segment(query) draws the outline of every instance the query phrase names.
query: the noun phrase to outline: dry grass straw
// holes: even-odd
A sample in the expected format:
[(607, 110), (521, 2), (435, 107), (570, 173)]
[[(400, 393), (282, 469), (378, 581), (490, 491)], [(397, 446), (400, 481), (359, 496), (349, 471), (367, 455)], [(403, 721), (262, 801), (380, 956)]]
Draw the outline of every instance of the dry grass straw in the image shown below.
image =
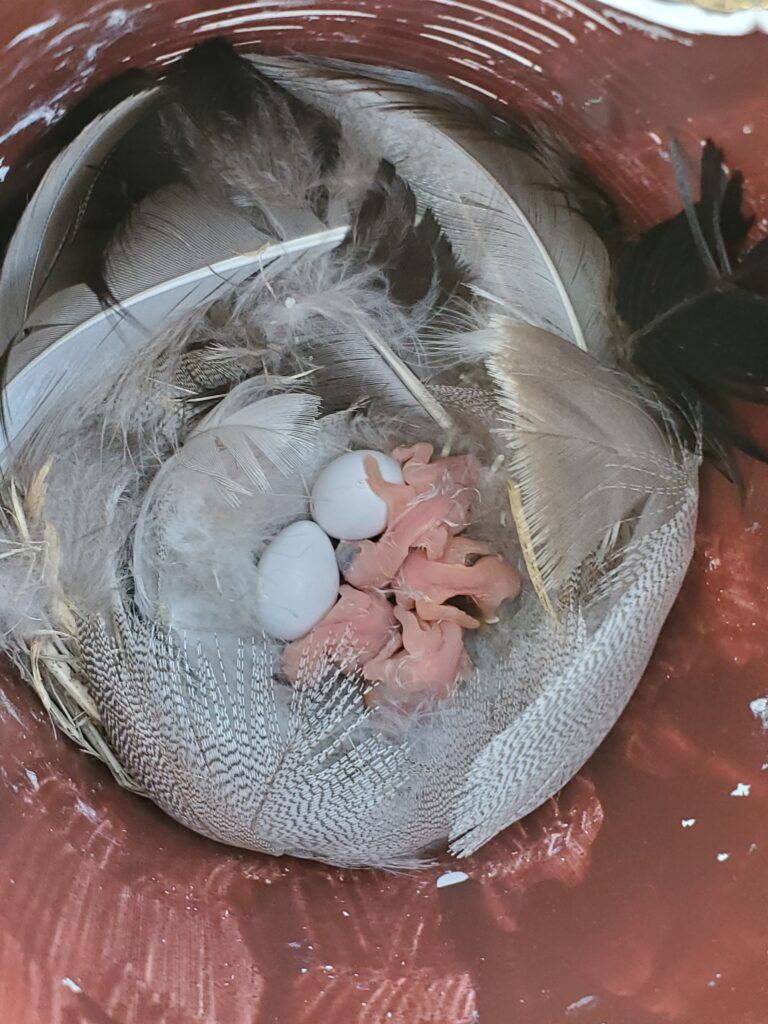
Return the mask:
[(20, 545), (36, 549), (43, 561), (43, 569), (48, 588), (53, 597), (51, 611), (52, 628), (43, 630), (24, 644), (15, 662), (23, 678), (31, 685), (54, 726), (87, 753), (104, 763), (121, 786), (137, 794), (143, 792), (119, 762), (105, 737), (98, 710), (79, 676), (77, 617), (59, 583), (60, 548), (58, 535), (53, 526), (42, 519), (47, 477), (51, 466), (50, 460), (34, 477), (24, 496), (20, 492), (15, 482), (11, 479), (9, 490), (10, 516), (15, 525)]

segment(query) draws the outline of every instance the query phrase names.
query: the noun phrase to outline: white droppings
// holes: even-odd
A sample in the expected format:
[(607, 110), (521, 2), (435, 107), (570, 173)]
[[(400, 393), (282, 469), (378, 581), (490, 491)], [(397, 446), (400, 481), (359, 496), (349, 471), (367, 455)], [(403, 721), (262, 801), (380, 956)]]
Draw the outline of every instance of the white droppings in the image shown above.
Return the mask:
[(436, 882), (436, 886), (438, 889), (448, 887), (466, 882), (469, 878), (467, 873), (459, 871), (449, 871), (440, 876)]
[(45, 21), (33, 24), (16, 35), (7, 45), (4, 49), (9, 50), (26, 40), (42, 34), (58, 23), (60, 19), (60, 15), (55, 15)]
[(727, 861), (731, 855), (726, 852), (719, 852), (716, 856), (717, 861), (721, 863)]
[(760, 697), (750, 702), (750, 709), (752, 713), (765, 729), (768, 729), (768, 697)]
[(731, 792), (730, 795), (733, 797), (749, 797), (751, 788), (750, 784), (739, 782)]
[(342, 910), (342, 916), (348, 918), (350, 917), (350, 913), (348, 911), (344, 910)]
[(588, 994), (575, 1001), (568, 1006), (565, 1011), (567, 1015), (572, 1015), (579, 1012), (581, 1010), (596, 1006), (600, 998), (592, 994)]
[(99, 819), (95, 809), (78, 798), (75, 803), (74, 807), (75, 811), (94, 823)]
[[(748, 135), (752, 134), (753, 130), (753, 126), (750, 124), (745, 124), (742, 128), (742, 132), (744, 135)], [(756, 523), (752, 525), (757, 525)]]
[(74, 981), (70, 977), (66, 977), (61, 980), (62, 986), (66, 987), (71, 991), (77, 994), (82, 993), (82, 988)]
[(682, 818), (680, 824), (681, 822), (681, 827), (685, 828), (689, 828), (693, 826), (696, 822), (696, 818)]
[(37, 774), (33, 770), (29, 769), (25, 769), (25, 774), (35, 792), (39, 791), (40, 786)]

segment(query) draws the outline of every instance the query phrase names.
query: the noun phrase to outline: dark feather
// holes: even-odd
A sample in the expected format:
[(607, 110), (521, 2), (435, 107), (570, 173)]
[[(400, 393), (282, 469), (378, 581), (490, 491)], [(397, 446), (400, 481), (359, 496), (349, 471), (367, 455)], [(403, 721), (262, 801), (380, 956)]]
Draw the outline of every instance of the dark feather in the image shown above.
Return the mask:
[(561, 202), (564, 197), (570, 208), (579, 212), (612, 252), (617, 248), (621, 237), (620, 222), (615, 208), (607, 193), (594, 178), (584, 161), (560, 135), (548, 126), (527, 117), (516, 110), (514, 122), (503, 118), (471, 96), (421, 73), (324, 58), (312, 58), (313, 69), (324, 68), (328, 72), (373, 83), (378, 86), (386, 82), (396, 90), (406, 90), (410, 93), (408, 101), (392, 100), (392, 108), (429, 112), (432, 118), (439, 114), (441, 127), (449, 131), (453, 128), (473, 131), (480, 140), (492, 139), (507, 146), (513, 151), (527, 153), (539, 162), (556, 179)]
[(3, 201), (0, 210), (0, 253), (4, 252), (27, 202), (37, 187), (45, 172), (61, 150), (76, 138), (84, 128), (100, 114), (110, 110), (123, 100), (156, 84), (155, 77), (143, 69), (129, 69), (90, 92), (48, 129), (44, 137), (27, 151), (21, 163), (14, 167), (3, 185)]
[(695, 204), (683, 190), (684, 211), (653, 228), (624, 252), (617, 267), (617, 309), (629, 331), (630, 357), (635, 367), (654, 382), (683, 416), (701, 420), (705, 449), (735, 481), (740, 478), (730, 453), (736, 447), (757, 459), (768, 462), (768, 452), (736, 424), (728, 400), (741, 399), (764, 404), (768, 399), (768, 299), (765, 295), (768, 278), (768, 247), (764, 240), (746, 253), (742, 252), (753, 220), (743, 211), (743, 182), (740, 173), (725, 174), (722, 154), (709, 140), (702, 150), (700, 197)]
[[(169, 70), (158, 107), (125, 136), (101, 170), (81, 217), (76, 239), (61, 266), (67, 277), (55, 282), (58, 287), (65, 287), (74, 280), (85, 282), (106, 305), (117, 303), (105, 276), (104, 255), (136, 207), (159, 189), (179, 184), (187, 178), (190, 165), (194, 165), (196, 133), (218, 141), (218, 146), (235, 150), (244, 143), (243, 133), (258, 132), (266, 122), (276, 120), (280, 134), (298, 133), (314, 152), (321, 174), (334, 167), (339, 155), (339, 129), (332, 120), (304, 105), (262, 75), (226, 42), (217, 38), (192, 49)], [(320, 189), (306, 201), (321, 213), (328, 198)], [(194, 132), (181, 130), (182, 124), (192, 124)]]
[[(298, 138), (315, 159), (319, 177), (330, 175), (339, 161), (341, 132), (335, 120), (305, 103), (262, 74), (253, 63), (238, 54), (231, 45), (219, 37), (194, 47), (169, 70), (167, 85), (175, 101), (198, 133), (215, 132), (216, 137), (237, 146), (245, 132), (267, 137), (274, 135), (278, 146), (293, 138)], [(327, 202), (327, 191), (318, 187), (317, 194), (307, 197), (320, 217)], [(195, 135), (186, 131), (174, 137), (181, 152), (194, 141)], [(187, 153), (193, 164), (195, 154)]]
[(411, 307), (427, 298), (436, 310), (445, 305), (458, 291), (467, 274), (431, 210), (426, 210), (422, 217), (418, 219), (416, 199), (409, 185), (399, 176), (391, 163), (383, 159), (379, 167), (375, 181), (364, 197), (354, 221), (349, 239), (341, 253), (358, 253), (360, 259), (380, 267), (386, 278), (391, 296), (403, 306)]

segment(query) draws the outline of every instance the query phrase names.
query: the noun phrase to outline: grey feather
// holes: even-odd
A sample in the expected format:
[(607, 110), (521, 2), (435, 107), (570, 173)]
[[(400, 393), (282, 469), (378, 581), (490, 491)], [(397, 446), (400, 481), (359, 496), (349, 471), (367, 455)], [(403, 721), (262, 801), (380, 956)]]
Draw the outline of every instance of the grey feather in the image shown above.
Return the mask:
[[(619, 527), (642, 522), (645, 530), (660, 526), (682, 503), (690, 483), (679, 471), (679, 453), (660, 412), (628, 377), (597, 362), (594, 358), (549, 333), (498, 318), (495, 323), (496, 350), (489, 361), (490, 373), (497, 385), (502, 414), (498, 427), (507, 447), (513, 506), (531, 575), (545, 601), (552, 606), (559, 604), (559, 592), (578, 567), (597, 551), (606, 559)], [(653, 521), (649, 521), (652, 498)]]
[(697, 459), (690, 457), (680, 476), (688, 485), (680, 505), (669, 517), (643, 536), (632, 553), (633, 572), (590, 617), (574, 608), (563, 623), (536, 614), (534, 607), (523, 617), (507, 662), (500, 670), (521, 684), (510, 691), (500, 686), (499, 718), (508, 722), (478, 754), (466, 779), (452, 826), (451, 849), (457, 856), (469, 856), (497, 833), (553, 796), (583, 765), (620, 716), (648, 662), (662, 626), (681, 585), (693, 551), (697, 501)]
[(22, 329), (29, 313), (45, 294), (45, 286), (105, 159), (116, 144), (157, 99), (158, 90), (148, 90), (130, 97), (97, 118), (52, 163), (23, 214), (6, 254), (0, 277), (0, 323), (2, 327), (0, 351), (4, 351)]
[(303, 98), (311, 96), (315, 105), (337, 117), (347, 132), (390, 159), (412, 186), (423, 208), (430, 206), (474, 277), (477, 288), (513, 315), (530, 324), (548, 329), (582, 347), (604, 355), (614, 326), (606, 314), (610, 271), (605, 247), (580, 213), (570, 207), (558, 188), (559, 179), (529, 155), (494, 138), (483, 137), (471, 123), (447, 111), (438, 96), (411, 91), (404, 85), (375, 77), (373, 70), (359, 75), (353, 64), (347, 67), (348, 76), (339, 77), (336, 63), (330, 72), (297, 62), (258, 58), (257, 64)]
[(211, 201), (210, 197), (195, 192), (186, 186), (177, 185), (164, 188), (153, 194), (138, 205), (110, 243), (104, 259), (104, 276), (112, 296), (119, 302), (191, 272), (221, 263), (225, 259), (256, 252), (264, 248), (272, 239), (257, 229), (231, 206)]
[(312, 248), (332, 247), (345, 237), (346, 229), (331, 229), (306, 239), (260, 247), (257, 251), (239, 255), (232, 255), (122, 299), (119, 310), (109, 307), (56, 340), (45, 352), (45, 362), (32, 362), (23, 367), (6, 388), (5, 448), (12, 444), (19, 433), (39, 416), (51, 394), (72, 384), (82, 388), (90, 377), (98, 374), (111, 357), (110, 351), (135, 352), (169, 317), (180, 318), (184, 312), (199, 307), (205, 310), (219, 297), (254, 275), (263, 275), (276, 260)]

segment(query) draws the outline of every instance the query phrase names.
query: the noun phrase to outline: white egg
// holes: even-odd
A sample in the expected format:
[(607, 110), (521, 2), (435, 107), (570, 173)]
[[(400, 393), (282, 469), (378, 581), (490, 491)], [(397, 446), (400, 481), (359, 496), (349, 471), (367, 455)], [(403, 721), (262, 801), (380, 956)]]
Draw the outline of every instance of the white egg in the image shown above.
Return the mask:
[(328, 537), (314, 522), (298, 521), (283, 529), (265, 549), (257, 567), (255, 608), (259, 623), (266, 632), (279, 639), (289, 641), (303, 637), (330, 610), (337, 598), (340, 579), (333, 547)]
[(385, 502), (368, 485), (364, 461), (367, 456), (373, 456), (380, 468), (384, 480), (391, 483), (403, 483), (402, 468), (393, 458), (380, 452), (361, 450), (346, 453), (328, 464), (319, 474), (311, 492), (311, 512), (314, 519), (330, 536), (342, 540), (359, 540), (373, 537), (382, 532), (387, 524), (387, 508)]

